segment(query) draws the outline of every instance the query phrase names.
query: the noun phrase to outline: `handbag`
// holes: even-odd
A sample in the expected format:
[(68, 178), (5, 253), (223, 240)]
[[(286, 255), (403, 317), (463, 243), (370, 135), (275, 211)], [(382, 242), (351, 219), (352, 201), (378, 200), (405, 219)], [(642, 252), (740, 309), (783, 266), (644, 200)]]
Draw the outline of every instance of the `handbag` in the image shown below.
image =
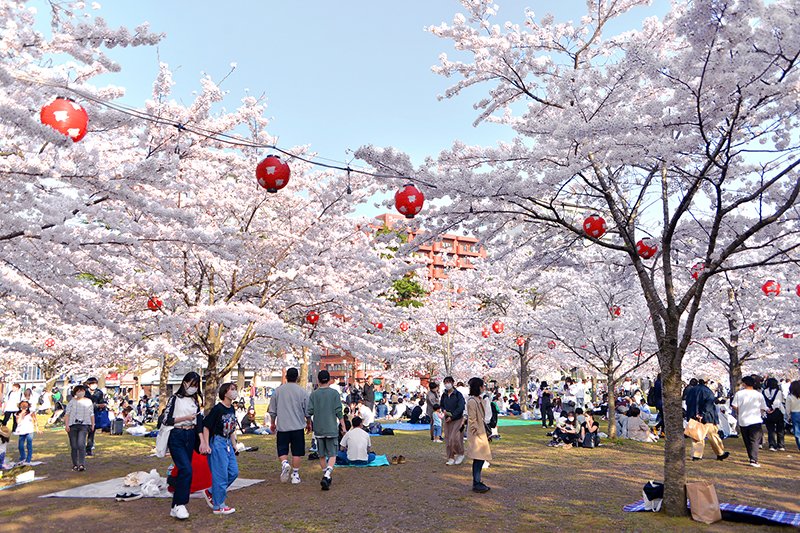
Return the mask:
[(689, 419), (688, 423), (684, 431), (684, 435), (689, 437), (696, 442), (699, 442), (705, 439), (705, 429), (704, 425), (697, 421), (697, 420), (693, 418)]
[(721, 513), (718, 497), (713, 483), (704, 481), (692, 482), (686, 484), (686, 489), (691, 509), (691, 518), (702, 523), (711, 524), (723, 519)]
[(158, 432), (156, 438), (155, 455), (160, 458), (165, 457), (168, 447), (168, 442), (170, 433), (174, 426), (168, 426), (163, 423)]

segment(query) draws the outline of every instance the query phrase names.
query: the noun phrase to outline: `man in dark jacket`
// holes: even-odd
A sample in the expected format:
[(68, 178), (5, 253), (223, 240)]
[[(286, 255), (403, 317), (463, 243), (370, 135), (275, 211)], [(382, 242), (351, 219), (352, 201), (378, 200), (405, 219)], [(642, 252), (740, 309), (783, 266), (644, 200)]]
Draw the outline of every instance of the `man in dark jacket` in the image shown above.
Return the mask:
[(655, 430), (661, 431), (663, 436), (664, 423), (663, 412), (663, 406), (662, 387), (661, 374), (659, 373), (648, 393), (647, 404), (653, 406), (657, 409), (657, 414)]
[[(718, 426), (719, 420), (715, 403), (716, 397), (701, 378), (687, 395), (687, 420), (695, 419), (703, 426), (703, 430), (718, 460), (723, 460), (729, 456), (729, 452), (726, 452), (718, 433)], [(694, 441), (692, 446), (693, 454), (692, 461), (698, 461), (702, 459), (705, 445), (705, 438), (698, 441)]]
[[(107, 401), (103, 392), (103, 391), (98, 388), (98, 379), (95, 377), (91, 377), (86, 380), (85, 384), (89, 391), (87, 397), (91, 400), (94, 405), (95, 420), (97, 420), (99, 412), (107, 409)], [(95, 433), (97, 428), (93, 428), (88, 434), (86, 444), (86, 456), (93, 456)]]
[(445, 415), (443, 427), (443, 433), (446, 443), (447, 465), (460, 464), (464, 461), (464, 455), (463, 434), (461, 430), (463, 423), (463, 418), (465, 406), (465, 400), (463, 396), (454, 386), (454, 380), (450, 375), (444, 379), (444, 392), (440, 400), (440, 406)]
[(370, 409), (374, 411), (375, 403), (375, 391), (374, 384), (372, 376), (367, 376), (364, 383), (363, 392), (363, 397), (362, 397), (364, 404)]

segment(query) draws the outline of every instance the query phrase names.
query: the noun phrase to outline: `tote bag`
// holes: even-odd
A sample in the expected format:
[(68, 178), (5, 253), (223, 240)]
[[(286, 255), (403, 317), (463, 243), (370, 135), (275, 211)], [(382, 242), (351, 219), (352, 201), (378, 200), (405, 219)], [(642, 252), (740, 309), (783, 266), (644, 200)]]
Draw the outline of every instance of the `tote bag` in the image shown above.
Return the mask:
[(691, 515), (694, 520), (704, 523), (709, 524), (722, 520), (721, 512), (718, 497), (713, 483), (702, 481), (700, 482), (691, 482), (686, 484), (686, 489), (691, 509)]
[(155, 455), (160, 458), (165, 457), (168, 447), (168, 441), (170, 433), (174, 426), (168, 426), (163, 423), (159, 430), (156, 438)]

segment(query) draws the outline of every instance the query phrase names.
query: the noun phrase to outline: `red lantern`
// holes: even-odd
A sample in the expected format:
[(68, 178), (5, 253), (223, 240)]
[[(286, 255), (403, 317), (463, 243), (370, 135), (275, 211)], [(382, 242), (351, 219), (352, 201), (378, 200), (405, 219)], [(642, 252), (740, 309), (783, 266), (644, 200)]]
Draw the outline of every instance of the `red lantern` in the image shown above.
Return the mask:
[(156, 312), (160, 310), (163, 304), (162, 300), (154, 296), (148, 299), (147, 306), (150, 311)]
[(409, 326), (408, 322), (404, 321), (402, 321), (399, 325), (400, 330), (404, 332), (408, 331), (409, 327)]
[(44, 344), (48, 348), (53, 348), (55, 344), (55, 340), (52, 338), (47, 338)]
[(583, 226), (586, 235), (596, 238), (600, 238), (606, 231), (607, 227), (605, 219), (595, 213), (585, 219)]
[(372, 322), (371, 324), (376, 328), (380, 330), (382, 330), (384, 326), (383, 326), (382, 322)]
[(793, 359), (792, 363), (796, 364), (800, 363), (800, 359), (796, 358), (794, 359)]
[(757, 324), (753, 323), (751, 323), (748, 327), (751, 331), (755, 332), (756, 331), (758, 327)]
[(800, 285), (799, 283), (796, 287), (796, 293), (799, 298), (800, 296)]
[(702, 263), (696, 263), (696, 264), (692, 266), (690, 270), (691, 274), (691, 277), (695, 280), (697, 280), (702, 272), (704, 271), (705, 267), (706, 266)]
[(556, 342), (553, 340), (549, 340), (547, 344), (548, 348), (552, 350), (556, 348)]
[(493, 323), (492, 326), (493, 331), (497, 334), (501, 334), (504, 330), (504, 323), (498, 320)]
[(614, 305), (610, 307), (609, 306), (609, 311), (612, 317), (617, 317), (621, 316), (621, 308), (618, 306)]
[(87, 134), (88, 119), (88, 115), (84, 108), (69, 98), (58, 97), (48, 104), (42, 107), (40, 113), (40, 119), (42, 123), (49, 126), (63, 134), (70, 137), (75, 143), (79, 141)]
[(308, 312), (306, 316), (306, 320), (309, 324), (314, 325), (319, 321), (320, 317), (319, 313), (314, 310), (312, 310)]
[(793, 333), (788, 332), (784, 332), (783, 334), (783, 338), (788, 339), (793, 339), (794, 336)]
[(436, 332), (441, 336), (445, 335), (449, 330), (448, 326), (445, 322), (441, 322), (436, 325)]
[(490, 336), (490, 331), (486, 328), (485, 327), (482, 331), (482, 336), (485, 338), (489, 338)]
[(781, 288), (780, 284), (776, 281), (772, 280), (767, 280), (762, 286), (762, 290), (766, 296), (777, 296), (781, 293)]
[(274, 193), (283, 188), (288, 184), (291, 172), (289, 166), (281, 160), (279, 156), (275, 155), (269, 155), (256, 166), (256, 176), (258, 184), (269, 192)]
[(520, 336), (516, 338), (516, 344), (521, 347), (525, 344), (525, 340), (524, 337)]
[(658, 250), (658, 246), (656, 242), (652, 239), (648, 238), (643, 238), (637, 242), (636, 246), (636, 250), (639, 256), (644, 259), (650, 259), (656, 254)]
[(408, 219), (413, 219), (415, 215), (419, 213), (423, 206), (425, 198), (424, 194), (411, 183), (409, 183), (395, 193), (395, 208)]

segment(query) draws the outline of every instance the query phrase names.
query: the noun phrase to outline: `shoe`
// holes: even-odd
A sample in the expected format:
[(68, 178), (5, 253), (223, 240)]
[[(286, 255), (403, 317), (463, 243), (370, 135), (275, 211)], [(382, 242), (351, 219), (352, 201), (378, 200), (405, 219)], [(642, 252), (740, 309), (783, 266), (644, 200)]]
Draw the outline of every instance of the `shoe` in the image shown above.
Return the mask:
[(692, 461), (694, 462), (695, 461), (700, 461), (703, 459), (700, 457), (692, 457)]
[(722, 461), (729, 457), (730, 456), (730, 452), (727, 451), (722, 454), (718, 456), (717, 455), (717, 460)]
[(170, 516), (176, 518), (180, 520), (184, 520), (189, 518), (189, 514), (188, 511), (184, 505), (178, 505), (174, 507), (173, 506), (170, 512)]
[(752, 461), (749, 463), (751, 467), (759, 468), (762, 466), (757, 462)]
[(301, 479), (298, 473), (292, 473), (291, 478), (291, 483), (294, 484), (299, 484), (301, 483)]
[(406, 459), (405, 456), (401, 455), (400, 454), (397, 458), (397, 464), (404, 464), (406, 463)]
[(776, 448), (772, 447), (771, 448), (770, 446), (769, 451), (773, 452), (777, 451)]
[(286, 461), (282, 464), (280, 476), (280, 480), (282, 483), (286, 483), (289, 481), (291, 473), (291, 467), (290, 462)]
[(79, 465), (77, 469), (80, 473), (81, 472), (85, 471), (85, 466), (83, 465)]
[(396, 456), (392, 456), (390, 460), (390, 464), (395, 465), (399, 464), (398, 463), (398, 457)]
[(86, 457), (91, 457), (93, 456), (93, 452), (91, 451), (87, 451), (86, 453)]
[(483, 483), (479, 483), (474, 485), (472, 490), (477, 493), (485, 493), (489, 491), (491, 489)]
[(329, 490), (331, 483), (331, 478), (324, 476), (323, 477), (320, 482), (322, 491), (326, 491)]
[(786, 451), (785, 447), (781, 447), (777, 450), (782, 451)]
[(444, 464), (449, 465), (453, 465), (455, 464), (455, 460), (452, 458), (451, 458)]
[(131, 501), (139, 499), (143, 497), (141, 493), (137, 494), (138, 493), (120, 493), (115, 495), (115, 500), (119, 502), (127, 501)]
[(72, 467), (73, 471), (78, 471), (78, 466), (76, 465)]
[(213, 502), (213, 498), (211, 493), (209, 489), (204, 489), (203, 491), (203, 495), (209, 507), (213, 510), (214, 507)]
[(758, 449), (763, 449), (763, 445), (760, 444), (758, 447)]
[(463, 454), (461, 455), (457, 455), (455, 458), (455, 464), (458, 465), (462, 464), (464, 460), (465, 456)]
[(219, 508), (212, 511), (214, 515), (227, 515), (235, 513), (235, 508), (229, 507), (224, 505)]

